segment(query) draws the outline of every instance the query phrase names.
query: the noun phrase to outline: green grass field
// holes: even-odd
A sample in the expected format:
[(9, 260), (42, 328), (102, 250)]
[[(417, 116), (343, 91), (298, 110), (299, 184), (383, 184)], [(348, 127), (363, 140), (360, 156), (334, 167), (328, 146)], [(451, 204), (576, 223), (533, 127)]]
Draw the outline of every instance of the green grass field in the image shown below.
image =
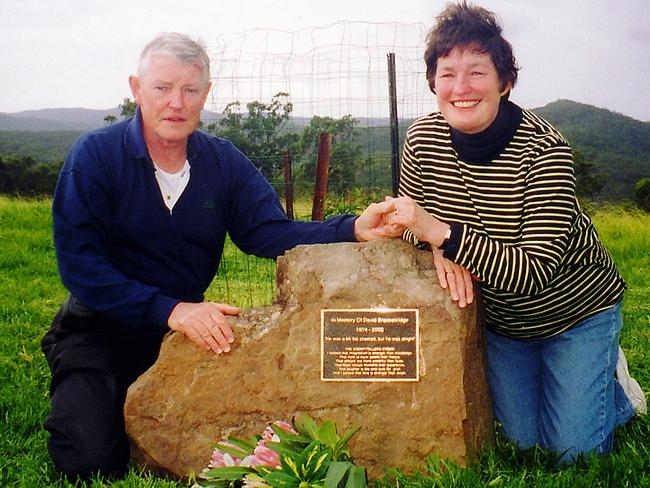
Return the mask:
[[(39, 347), (40, 339), (66, 293), (58, 278), (51, 237), (50, 201), (29, 201), (0, 197), (0, 378), (0, 487), (73, 487), (56, 473), (46, 452), (46, 434), (41, 426), (48, 410), (49, 372)], [(539, 450), (521, 452), (499, 438), (496, 448), (486, 451), (475, 465), (465, 468), (433, 458), (417, 473), (406, 475), (389, 467), (385, 478), (375, 482), (378, 487), (603, 487), (650, 487), (650, 419), (646, 416), (636, 419), (618, 431), (615, 452), (611, 455), (568, 467), (557, 468), (552, 457)], [(650, 385), (650, 287), (646, 274), (650, 267), (650, 215), (619, 208), (591, 209), (600, 235), (612, 253), (629, 287), (624, 305), (625, 324), (621, 341), (633, 373), (647, 392)], [(273, 285), (274, 262), (244, 257), (231, 247), (226, 250), (225, 266), (208, 292), (209, 298), (248, 307), (270, 302), (274, 296)], [(143, 473), (134, 468), (126, 479), (114, 482), (99, 479), (88, 485), (95, 487), (182, 487), (187, 485)]]

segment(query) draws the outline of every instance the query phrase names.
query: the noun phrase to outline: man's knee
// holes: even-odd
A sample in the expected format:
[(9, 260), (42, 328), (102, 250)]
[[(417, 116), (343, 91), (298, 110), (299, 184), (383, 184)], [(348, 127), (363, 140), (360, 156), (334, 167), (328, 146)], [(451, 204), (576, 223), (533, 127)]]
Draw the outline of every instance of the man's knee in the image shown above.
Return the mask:
[(104, 450), (100, 447), (94, 446), (71, 445), (71, 444), (52, 435), (48, 444), (48, 451), (55, 465), (59, 471), (71, 480), (78, 479), (87, 480), (98, 474), (104, 477), (120, 478), (126, 475), (129, 456), (128, 443), (120, 449)]
[(129, 442), (125, 431), (122, 411), (126, 387), (117, 383), (113, 375), (101, 369), (85, 369), (76, 368), (64, 375), (57, 375), (56, 384), (51, 393), (51, 411), (45, 422), (45, 428), (50, 434), (48, 449), (51, 457), (58, 469), (69, 477), (87, 479), (97, 472), (105, 476), (124, 476), (129, 458)]

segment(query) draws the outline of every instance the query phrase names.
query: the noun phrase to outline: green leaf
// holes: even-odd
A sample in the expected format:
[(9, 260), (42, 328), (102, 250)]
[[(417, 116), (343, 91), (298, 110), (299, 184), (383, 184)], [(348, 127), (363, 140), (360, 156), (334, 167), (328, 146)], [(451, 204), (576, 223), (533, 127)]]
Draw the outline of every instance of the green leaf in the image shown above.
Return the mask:
[(302, 452), (304, 448), (303, 445), (288, 445), (274, 442), (270, 442), (266, 444), (268, 448), (278, 453), (282, 457), (288, 457), (293, 459), (297, 461), (299, 459)]
[(313, 473), (318, 474), (322, 470), (324, 475), (324, 473), (331, 461), (331, 453), (328, 449), (327, 451), (321, 453), (319, 457), (318, 457), (314, 466), (310, 467), (310, 469)]
[(300, 474), (297, 461), (289, 457), (284, 457), (280, 459), (283, 465), (284, 464), (289, 468), (290, 472), (294, 474), (296, 478), (300, 478)]
[(299, 434), (295, 434), (284, 430), (275, 424), (271, 424), (270, 426), (274, 433), (279, 437), (281, 442), (293, 442), (296, 438), (300, 437)]
[(348, 448), (347, 444), (350, 439), (357, 433), (361, 430), (360, 426), (349, 429), (344, 435), (344, 436), (339, 439), (334, 448), (334, 457), (336, 460), (340, 460), (339, 457), (340, 454), (344, 454), (348, 455)]
[(315, 440), (303, 450), (298, 460), (298, 466), (299, 478), (303, 481), (313, 484), (314, 481), (318, 481), (324, 479), (327, 470), (327, 466), (331, 459), (331, 450), (320, 443), (319, 441)]
[[(300, 451), (307, 445), (313, 440), (308, 436), (300, 434), (295, 434), (287, 432), (283, 430), (279, 427), (275, 425), (271, 425), (272, 429), (279, 438), (280, 442), (279, 443), (285, 446), (295, 450)], [(267, 445), (271, 448), (271, 444), (277, 444), (277, 442), (269, 442)]]
[(331, 420), (327, 419), (321, 423), (317, 431), (317, 436), (318, 440), (330, 448), (335, 449), (338, 439), (335, 423)]
[(251, 451), (246, 451), (236, 446), (235, 447), (227, 445), (221, 443), (217, 443), (216, 447), (225, 453), (229, 454), (240, 459), (241, 459), (253, 452)]
[(282, 471), (275, 471), (263, 477), (265, 482), (276, 488), (294, 488), (299, 486), (300, 482), (296, 477)]
[(345, 480), (348, 473), (355, 465), (348, 461), (335, 461), (331, 463), (327, 472), (327, 476), (325, 476), (325, 488), (336, 488)]
[(366, 474), (364, 469), (353, 465), (350, 468), (345, 488), (367, 488), (367, 479)]
[(330, 463), (325, 480), (324, 484), (324, 488), (337, 488), (339, 484), (344, 478), (349, 470), (353, 465), (349, 462), (335, 462)]
[(254, 437), (248, 440), (243, 439), (235, 437), (227, 437), (227, 441), (238, 447), (244, 451), (248, 454), (252, 454), (254, 450), (257, 445), (258, 439)]
[(195, 484), (203, 488), (227, 488), (231, 486), (232, 481), (225, 480), (209, 481), (198, 480)]
[(242, 478), (247, 474), (256, 472), (253, 468), (249, 467), (235, 466), (228, 466), (226, 467), (217, 467), (209, 469), (200, 474), (200, 478), (211, 480), (238, 480)]
[(309, 416), (305, 415), (301, 415), (295, 422), (296, 427), (298, 431), (302, 434), (307, 435), (313, 440), (318, 439), (318, 427), (316, 423)]

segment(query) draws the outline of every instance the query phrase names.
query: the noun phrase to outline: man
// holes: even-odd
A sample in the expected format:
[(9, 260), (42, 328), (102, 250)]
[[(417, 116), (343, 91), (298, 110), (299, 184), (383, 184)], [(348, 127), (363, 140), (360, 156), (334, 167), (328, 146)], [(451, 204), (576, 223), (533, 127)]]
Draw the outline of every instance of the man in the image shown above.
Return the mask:
[(137, 75), (128, 78), (138, 109), (133, 119), (84, 135), (74, 144), (62, 168), (53, 202), (54, 239), (61, 279), (70, 292), (41, 343), (52, 372), (51, 411), (44, 426), (52, 434), (47, 448), (56, 466), (66, 475), (86, 478), (96, 472), (119, 477), (125, 474), (130, 451), (122, 411), (127, 387), (156, 360), (163, 335), (171, 329), (185, 334), (199, 346), (219, 354), (230, 351), (235, 337), (224, 316), (238, 314), (238, 309), (226, 304), (203, 302), (203, 295), (218, 269), (226, 232), (244, 252), (272, 258), (299, 244), (363, 240), (401, 235), (400, 229), (385, 225), (384, 215), (394, 209), (391, 202), (371, 205), (360, 217), (338, 216), (322, 223), (289, 221), (270, 185), (257, 170), (230, 142), (196, 131), (200, 114), (210, 89), (209, 58), (202, 47), (181, 34), (161, 34), (143, 49)]

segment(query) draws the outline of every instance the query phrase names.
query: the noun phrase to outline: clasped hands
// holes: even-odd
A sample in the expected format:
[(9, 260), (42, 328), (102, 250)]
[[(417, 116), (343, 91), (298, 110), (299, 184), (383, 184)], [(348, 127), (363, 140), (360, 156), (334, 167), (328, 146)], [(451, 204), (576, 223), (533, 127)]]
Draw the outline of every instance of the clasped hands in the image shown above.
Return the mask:
[(462, 308), (474, 301), (473, 275), (467, 269), (444, 257), (442, 252), (439, 248), (444, 241), (449, 225), (436, 219), (410, 197), (387, 198), (383, 202), (370, 205), (357, 220), (355, 228), (355, 234), (358, 240), (370, 240), (374, 238), (387, 238), (399, 236), (408, 228), (417, 239), (422, 242), (427, 242), (431, 245), (434, 263), (441, 287), (448, 290), (452, 299)]
[[(356, 220), (354, 226), (354, 233), (357, 241), (367, 241), (380, 238), (393, 238), (400, 237), (407, 227), (418, 240), (430, 243), (433, 251), (433, 261), (441, 286), (449, 291), (451, 297), (461, 308), (472, 302), (474, 296), (472, 276), (468, 270), (445, 258), (439, 247), (443, 242), (445, 233), (450, 226), (436, 219), (409, 197), (387, 198), (382, 202), (370, 204)], [(169, 329), (181, 332), (202, 348), (218, 354), (229, 352), (234, 341), (234, 335), (226, 317), (240, 314), (240, 309), (226, 304), (210, 302), (194, 303), (180, 302), (173, 309), (168, 320)]]

